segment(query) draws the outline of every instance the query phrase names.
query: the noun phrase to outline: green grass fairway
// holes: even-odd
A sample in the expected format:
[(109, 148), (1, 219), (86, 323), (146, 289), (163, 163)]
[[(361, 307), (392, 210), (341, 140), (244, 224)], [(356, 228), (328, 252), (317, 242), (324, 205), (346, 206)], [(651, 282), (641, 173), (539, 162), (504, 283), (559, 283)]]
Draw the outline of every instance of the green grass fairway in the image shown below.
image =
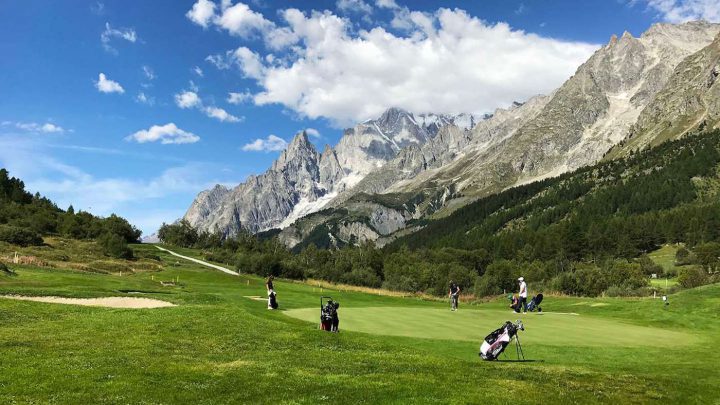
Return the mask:
[(678, 245), (664, 245), (659, 249), (648, 253), (648, 257), (654, 262), (662, 267), (667, 271), (677, 271), (680, 266), (676, 266), (675, 261), (676, 253), (680, 246)]
[[(523, 315), (527, 330), (521, 334), (525, 355), (536, 363), (482, 362), (477, 355), (480, 339), (504, 321), (517, 319), (504, 298), (476, 305), (462, 303), (460, 312), (451, 313), (447, 302), (373, 295), (350, 291), (336, 291), (278, 279), (276, 285), (281, 311), (267, 311), (265, 302), (245, 297), (265, 295), (263, 279), (252, 276), (232, 276), (185, 261), (145, 245), (133, 247), (138, 254), (158, 254), (165, 269), (120, 275), (89, 273), (61, 268), (13, 267), (18, 276), (0, 275), (0, 294), (51, 295), (70, 297), (141, 296), (173, 302), (175, 307), (152, 309), (114, 309), (0, 299), (0, 404), (156, 404), (295, 403), (299, 404), (408, 403), (536, 404), (541, 403), (715, 403), (720, 379), (717, 368), (720, 363), (720, 284), (674, 293), (667, 308), (659, 299), (546, 297), (544, 315)], [(341, 334), (326, 333), (317, 329), (320, 295), (330, 295), (340, 302)], [(176, 286), (161, 286), (159, 281), (180, 278)], [(579, 316), (553, 314), (549, 312), (574, 312)]]
[[(446, 309), (390, 307), (348, 308), (339, 310), (342, 329), (373, 334), (435, 339), (471, 341), (478, 343), (491, 331), (499, 327), (507, 320), (522, 319), (527, 330), (521, 332), (521, 340), (528, 345), (537, 344), (559, 346), (575, 346), (672, 347), (688, 345), (699, 342), (697, 337), (687, 333), (651, 327), (639, 326), (596, 317), (546, 312), (542, 314), (533, 313), (517, 314), (509, 310), (489, 310), (469, 309), (452, 312)], [(319, 323), (319, 308), (305, 308), (286, 311), (286, 315), (315, 323)]]

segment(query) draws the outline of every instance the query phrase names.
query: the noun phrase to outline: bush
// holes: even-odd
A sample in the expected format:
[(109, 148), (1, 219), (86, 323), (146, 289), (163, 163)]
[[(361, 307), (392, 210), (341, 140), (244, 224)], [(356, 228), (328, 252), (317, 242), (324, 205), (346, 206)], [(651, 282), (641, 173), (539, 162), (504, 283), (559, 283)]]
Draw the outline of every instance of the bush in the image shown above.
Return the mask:
[(12, 226), (0, 225), (0, 241), (4, 241), (13, 244), (25, 247), (26, 246), (39, 246), (43, 244), (43, 238), (37, 233), (28, 229)]
[(133, 252), (123, 237), (119, 235), (110, 233), (106, 233), (99, 238), (98, 242), (102, 248), (104, 254), (114, 258), (129, 259), (133, 259)]
[(691, 266), (680, 269), (678, 277), (678, 282), (682, 287), (687, 288), (692, 288), (702, 286), (708, 282), (708, 276), (706, 272), (700, 267), (696, 266)]
[(684, 247), (680, 247), (676, 252), (675, 259), (675, 264), (679, 266), (690, 264), (691, 264), (691, 259), (692, 259), (690, 251), (688, 249)]
[(644, 254), (637, 261), (640, 266), (643, 273), (648, 276), (653, 275), (651, 274), (662, 275), (664, 272), (663, 267), (655, 263), (648, 255)]
[(15, 273), (3, 263), (0, 262), (0, 275), (16, 275), (16, 273)]

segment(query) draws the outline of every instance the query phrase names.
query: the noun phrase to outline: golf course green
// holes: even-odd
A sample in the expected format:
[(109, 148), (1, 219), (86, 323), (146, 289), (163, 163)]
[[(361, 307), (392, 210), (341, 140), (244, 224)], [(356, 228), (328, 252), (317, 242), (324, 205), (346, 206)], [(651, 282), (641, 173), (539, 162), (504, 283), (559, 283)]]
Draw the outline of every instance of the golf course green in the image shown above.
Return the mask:
[[(697, 337), (687, 333), (652, 327), (634, 325), (618, 321), (589, 316), (583, 316), (576, 313), (561, 313), (553, 312), (518, 314), (510, 310), (486, 310), (475, 308), (453, 312), (446, 309), (428, 308), (379, 307), (340, 309), (343, 330), (348, 330), (381, 335), (401, 336), (432, 339), (446, 339), (479, 342), (491, 331), (499, 327), (506, 321), (523, 320), (526, 330), (521, 332), (521, 341), (529, 345), (534, 344), (561, 346), (612, 346), (631, 347), (654, 346), (674, 347), (689, 345), (700, 341)], [(286, 315), (312, 322), (319, 322), (319, 308), (305, 308), (286, 311)]]
[[(265, 295), (263, 278), (228, 274), (169, 255), (145, 244), (133, 248), (139, 254), (157, 254), (164, 264), (162, 270), (119, 275), (21, 265), (12, 266), (17, 275), (0, 275), (0, 295), (51, 296), (68, 298), (141, 297), (169, 302), (176, 306), (147, 309), (103, 308), (0, 298), (0, 402), (9, 404), (44, 403), (73, 404), (85, 403), (208, 404), (231, 403), (521, 403), (713, 403), (717, 397), (720, 332), (720, 285), (710, 285), (673, 294), (667, 307), (659, 299), (546, 297), (543, 314), (514, 315), (503, 298), (475, 304), (462, 303), (459, 312), (450, 312), (447, 301), (395, 297), (314, 287), (300, 282), (276, 281), (280, 310), (268, 311), (264, 301), (246, 298)], [(478, 357), (479, 340), (507, 320), (522, 319), (527, 329), (520, 333), (526, 358), (532, 362), (483, 362)], [(319, 297), (327, 294), (340, 302), (340, 334), (318, 331)], [(200, 256), (199, 252), (184, 249), (183, 254)], [(513, 348), (502, 359), (514, 360)]]

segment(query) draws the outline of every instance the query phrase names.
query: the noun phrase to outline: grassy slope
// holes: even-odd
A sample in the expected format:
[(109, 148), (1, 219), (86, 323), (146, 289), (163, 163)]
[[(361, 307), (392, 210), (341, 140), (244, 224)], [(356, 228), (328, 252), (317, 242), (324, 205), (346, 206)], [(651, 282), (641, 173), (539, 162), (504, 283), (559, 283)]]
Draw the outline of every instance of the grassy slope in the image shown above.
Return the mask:
[[(18, 277), (0, 276), (0, 293), (53, 294), (69, 296), (124, 295), (117, 290), (158, 291), (147, 296), (175, 302), (179, 307), (148, 310), (119, 310), (0, 300), (0, 395), (4, 402), (109, 403), (151, 403), (296, 402), (300, 403), (399, 402), (506, 403), (519, 397), (527, 402), (645, 402), (652, 399), (678, 403), (700, 402), (716, 398), (718, 353), (713, 347), (719, 343), (720, 325), (717, 315), (720, 304), (720, 286), (715, 285), (676, 294), (667, 310), (651, 300), (553, 298), (546, 305), (559, 312), (577, 312), (586, 318), (655, 327), (693, 335), (697, 343), (670, 350), (666, 345), (593, 347), (548, 345), (541, 336), (527, 341), (525, 351), (541, 363), (481, 363), (476, 356), (479, 342), (376, 335), (346, 331), (338, 335), (318, 332), (316, 325), (266, 310), (264, 303), (242, 297), (263, 294), (263, 281), (253, 277), (233, 277), (186, 262), (159, 273), (140, 273), (129, 276), (90, 274), (64, 270), (17, 267)], [(354, 292), (333, 292), (346, 311), (391, 307), (448, 310), (446, 304), (410, 298), (385, 297)], [(297, 309), (318, 306), (319, 287), (277, 282), (282, 309)], [(157, 280), (180, 276), (180, 287), (159, 287)], [(479, 309), (504, 310), (504, 300), (480, 305)], [(158, 253), (168, 262), (176, 262), (168, 254)], [(546, 339), (553, 340), (552, 331), (546, 332)], [(156, 250), (148, 245), (136, 248)], [(572, 336), (572, 329), (562, 331)]]

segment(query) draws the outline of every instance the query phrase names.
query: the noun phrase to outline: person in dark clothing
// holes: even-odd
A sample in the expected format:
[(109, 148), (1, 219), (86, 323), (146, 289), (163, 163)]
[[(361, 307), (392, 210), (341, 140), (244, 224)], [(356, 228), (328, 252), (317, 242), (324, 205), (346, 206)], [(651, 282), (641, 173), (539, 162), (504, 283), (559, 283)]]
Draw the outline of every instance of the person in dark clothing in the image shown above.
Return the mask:
[(337, 301), (334, 304), (334, 309), (332, 319), (332, 326), (331, 331), (336, 333), (339, 332), (339, 318), (337, 310), (338, 310), (340, 305)]
[(265, 284), (266, 285), (268, 300), (268, 309), (273, 309), (277, 308), (276, 295), (273, 284), (274, 277), (271, 275), (269, 275)]
[(458, 285), (451, 281), (450, 285), (449, 296), (451, 299), (451, 311), (456, 311), (458, 308), (459, 300), (460, 288)]

